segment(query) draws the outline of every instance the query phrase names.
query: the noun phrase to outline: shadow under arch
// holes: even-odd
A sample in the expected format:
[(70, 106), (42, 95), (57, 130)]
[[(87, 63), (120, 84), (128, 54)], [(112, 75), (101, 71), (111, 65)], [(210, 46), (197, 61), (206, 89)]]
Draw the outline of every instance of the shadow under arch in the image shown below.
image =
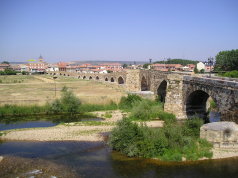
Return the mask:
[(186, 113), (188, 118), (191, 118), (196, 117), (204, 119), (205, 122), (209, 122), (209, 115), (208, 117), (209, 112), (208, 107), (210, 104), (208, 103), (209, 101), (209, 96), (215, 103), (215, 100), (206, 92), (202, 90), (197, 90), (195, 91), (194, 91), (187, 97), (186, 102)]
[(105, 78), (105, 81), (108, 81), (108, 78)]
[(84, 76), (83, 79), (86, 79), (86, 76)]
[(114, 82), (114, 78), (112, 76), (111, 81), (112, 82)]
[(141, 82), (141, 91), (149, 91), (149, 86), (148, 86), (146, 78), (143, 76)]
[(118, 79), (118, 84), (124, 84), (124, 79), (120, 76)]
[(92, 78), (92, 76), (90, 76), (89, 79), (90, 81)]
[(164, 79), (160, 84), (157, 90), (157, 93), (159, 101), (164, 103), (165, 101), (166, 95), (167, 83)]
[(80, 76), (78, 76), (78, 79), (80, 79)]
[(99, 80), (99, 77), (97, 75), (96, 80)]

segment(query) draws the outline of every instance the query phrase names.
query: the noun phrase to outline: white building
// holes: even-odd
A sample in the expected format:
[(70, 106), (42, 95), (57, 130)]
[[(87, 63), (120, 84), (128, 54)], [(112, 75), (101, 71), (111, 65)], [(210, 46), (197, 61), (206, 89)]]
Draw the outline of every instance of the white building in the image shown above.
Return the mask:
[(198, 64), (197, 62), (197, 67), (198, 71), (201, 71), (202, 69), (205, 70), (205, 64), (201, 62), (199, 62)]

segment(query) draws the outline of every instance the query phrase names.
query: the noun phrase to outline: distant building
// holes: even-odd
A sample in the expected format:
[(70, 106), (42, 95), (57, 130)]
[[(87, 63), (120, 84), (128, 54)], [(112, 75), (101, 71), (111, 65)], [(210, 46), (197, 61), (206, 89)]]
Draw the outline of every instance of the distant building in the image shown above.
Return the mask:
[(40, 56), (37, 61), (35, 61), (33, 60), (28, 63), (27, 66), (29, 68), (29, 72), (34, 73), (45, 72), (48, 67), (48, 65), (45, 61), (44, 63), (44, 60), (42, 56)]
[(69, 63), (63, 62), (58, 62), (57, 64), (59, 71), (66, 71), (66, 67), (68, 64)]
[(202, 62), (198, 62), (200, 63), (197, 63), (197, 66), (196, 64), (198, 71), (205, 70), (205, 64)]
[(5, 69), (7, 69), (11, 68), (10, 64), (0, 64), (0, 71), (5, 71)]
[(105, 63), (100, 65), (101, 69), (104, 69), (110, 71), (119, 71), (123, 70), (122, 64), (118, 63)]
[(183, 66), (180, 64), (152, 64), (151, 67), (152, 69), (162, 71), (181, 71)]

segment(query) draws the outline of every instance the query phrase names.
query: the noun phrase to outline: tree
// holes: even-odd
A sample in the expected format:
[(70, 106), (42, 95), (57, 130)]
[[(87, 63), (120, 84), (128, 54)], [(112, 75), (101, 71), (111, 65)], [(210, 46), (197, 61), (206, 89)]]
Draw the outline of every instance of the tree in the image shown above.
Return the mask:
[(3, 61), (2, 64), (11, 64), (7, 61)]
[(143, 65), (144, 70), (145, 69), (148, 69), (149, 64), (147, 63)]
[(197, 74), (199, 72), (196, 65), (195, 64), (194, 73)]
[(166, 64), (180, 64), (186, 66), (184, 65), (191, 64), (195, 64), (195, 66), (198, 62), (198, 61), (183, 59), (170, 59), (169, 57), (168, 61), (158, 61), (153, 63)]
[(234, 50), (226, 51), (220, 51), (216, 56), (216, 61), (215, 70), (218, 71), (227, 71), (238, 70), (238, 49)]
[(129, 66), (127, 64), (122, 64), (124, 65), (121, 67), (126, 68)]

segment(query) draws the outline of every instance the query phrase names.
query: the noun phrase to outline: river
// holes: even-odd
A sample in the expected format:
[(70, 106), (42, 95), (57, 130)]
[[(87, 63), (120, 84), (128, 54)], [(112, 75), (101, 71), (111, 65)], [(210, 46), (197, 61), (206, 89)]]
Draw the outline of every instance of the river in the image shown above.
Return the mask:
[[(4, 157), (6, 157), (6, 161), (3, 160), (0, 164), (0, 177), (15, 177), (25, 175), (41, 177), (41, 175), (45, 175), (47, 171), (47, 167), (52, 167), (51, 172), (46, 175), (49, 176), (62, 177), (63, 173), (65, 177), (71, 176), (74, 177), (208, 177), (212, 178), (217, 177), (237, 177), (238, 173), (237, 164), (238, 166), (238, 158), (218, 160), (213, 160), (199, 161), (187, 163), (165, 162), (161, 162), (157, 160), (150, 159), (130, 158), (126, 157), (119, 153), (111, 150), (108, 146), (100, 142), (69, 142), (65, 141), (63, 142), (2, 142), (0, 145), (0, 154)], [(18, 159), (23, 160), (25, 166), (20, 165), (21, 169), (18, 169), (20, 163), (17, 165)], [(61, 167), (57, 170), (57, 165)], [(1, 166), (6, 163), (5, 167)], [(52, 163), (55, 166), (51, 166)], [(41, 164), (45, 162), (46, 164)]]

